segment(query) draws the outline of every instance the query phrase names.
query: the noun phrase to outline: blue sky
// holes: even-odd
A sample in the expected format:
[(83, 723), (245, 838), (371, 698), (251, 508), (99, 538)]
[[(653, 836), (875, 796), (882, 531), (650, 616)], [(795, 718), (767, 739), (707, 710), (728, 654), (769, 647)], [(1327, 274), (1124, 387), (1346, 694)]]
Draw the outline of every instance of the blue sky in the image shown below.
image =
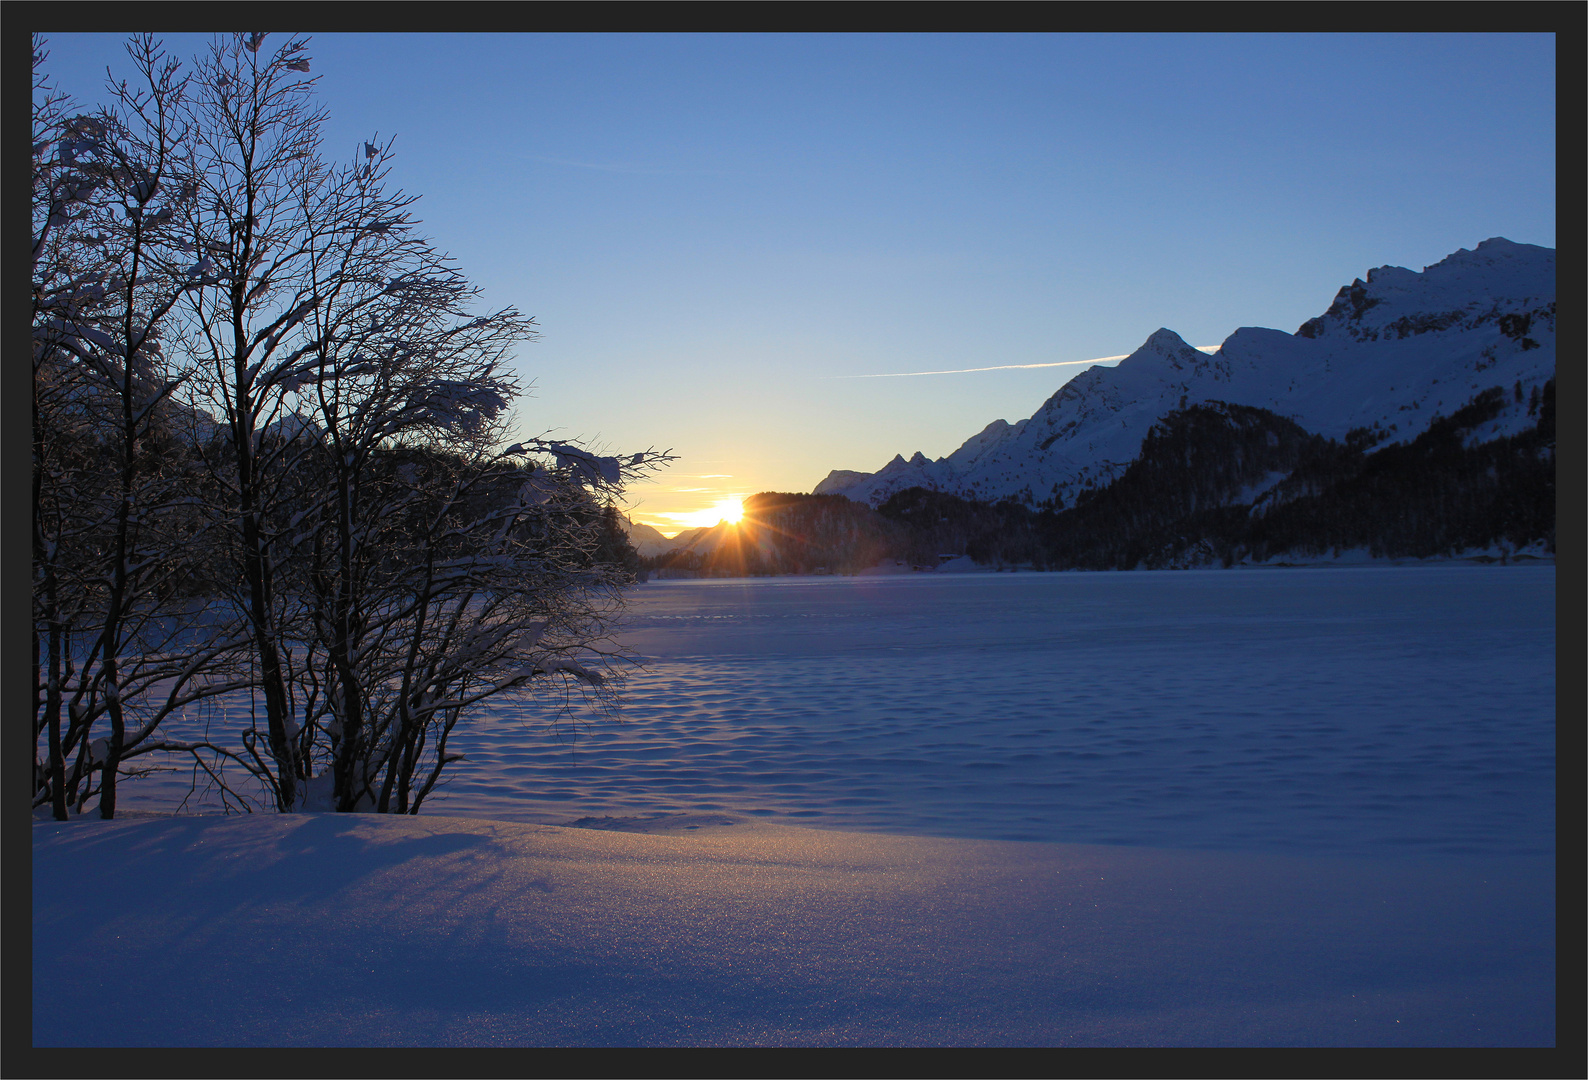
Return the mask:
[[(514, 304), (539, 320), (543, 337), (520, 352), (521, 374), (536, 387), (520, 409), (522, 432), (593, 437), (615, 450), (671, 447), (681, 458), (658, 482), (633, 489), (634, 516), (675, 532), (682, 518), (734, 493), (809, 490), (833, 468), (876, 470), (896, 452), (944, 456), (992, 420), (1026, 418), (1082, 365), (870, 380), (850, 376), (1071, 361), (1127, 353), (1162, 325), (1197, 345), (1216, 345), (1241, 324), (1291, 329), (1326, 308), (1337, 287), (1383, 263), (1420, 268), (1491, 236), (1554, 246), (1554, 37), (1542, 34), (1142, 35), (453, 35), (423, 34), (314, 35), (310, 49), (333, 156), (350, 156), (372, 135), (396, 136), (395, 181), (417, 195), (429, 235), (458, 260), (492, 305)], [(97, 99), (105, 64), (125, 73), (119, 35), (50, 35), (50, 73), (84, 102)], [(191, 56), (205, 35), (170, 35), (173, 52)]]

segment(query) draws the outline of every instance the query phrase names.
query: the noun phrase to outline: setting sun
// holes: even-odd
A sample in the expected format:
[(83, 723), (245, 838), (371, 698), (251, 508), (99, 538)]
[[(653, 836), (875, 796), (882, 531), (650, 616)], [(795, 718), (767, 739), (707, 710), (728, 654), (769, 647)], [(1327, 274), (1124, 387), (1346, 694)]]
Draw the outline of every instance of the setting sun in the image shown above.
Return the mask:
[(697, 510), (676, 512), (661, 512), (653, 516), (668, 524), (656, 524), (667, 536), (675, 535), (682, 530), (713, 527), (721, 523), (737, 524), (743, 516), (743, 493), (722, 497), (709, 505)]

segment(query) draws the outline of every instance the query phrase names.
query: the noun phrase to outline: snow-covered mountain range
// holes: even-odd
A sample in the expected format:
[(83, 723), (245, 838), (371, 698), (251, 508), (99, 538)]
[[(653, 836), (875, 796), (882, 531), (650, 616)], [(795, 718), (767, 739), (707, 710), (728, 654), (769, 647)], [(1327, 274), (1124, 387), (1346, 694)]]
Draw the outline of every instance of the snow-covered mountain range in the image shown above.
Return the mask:
[(899, 490), (918, 486), (987, 501), (1012, 498), (1028, 505), (1071, 506), (1078, 492), (1112, 483), (1139, 454), (1144, 437), (1165, 416), (1198, 403), (1216, 401), (1260, 407), (1293, 420), (1312, 433), (1338, 439), (1353, 429), (1371, 429), (1375, 446), (1407, 441), (1424, 432), (1435, 417), (1451, 414), (1483, 390), (1497, 386), (1507, 389), (1503, 410), (1472, 436), (1476, 442), (1516, 433), (1534, 424), (1527, 402), (1555, 372), (1555, 250), (1494, 237), (1419, 271), (1385, 265), (1341, 288), (1328, 310), (1291, 333), (1259, 327), (1237, 328), (1212, 355), (1191, 347), (1170, 329), (1160, 329), (1114, 368), (1092, 367), (1064, 384), (1032, 417), (1012, 424), (997, 419), (945, 458), (896, 457), (874, 474), (836, 469), (813, 490), (877, 506)]

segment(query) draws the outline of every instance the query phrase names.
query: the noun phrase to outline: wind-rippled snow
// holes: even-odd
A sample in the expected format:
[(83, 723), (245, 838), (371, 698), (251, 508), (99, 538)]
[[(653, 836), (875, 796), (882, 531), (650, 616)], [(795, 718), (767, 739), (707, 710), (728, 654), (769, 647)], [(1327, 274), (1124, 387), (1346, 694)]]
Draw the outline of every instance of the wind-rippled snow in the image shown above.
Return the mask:
[[(648, 665), (630, 676), (621, 719), (552, 731), (548, 711), (488, 706), (448, 744), (464, 754), (424, 812), (543, 823), (717, 812), (837, 829), (993, 839), (1370, 855), (1546, 854), (1554, 850), (1554, 567), (1438, 565), (1119, 573), (920, 575), (650, 582), (633, 590), (622, 638)], [(176, 787), (169, 778), (127, 784), (122, 805), (129, 809), (169, 807)]]

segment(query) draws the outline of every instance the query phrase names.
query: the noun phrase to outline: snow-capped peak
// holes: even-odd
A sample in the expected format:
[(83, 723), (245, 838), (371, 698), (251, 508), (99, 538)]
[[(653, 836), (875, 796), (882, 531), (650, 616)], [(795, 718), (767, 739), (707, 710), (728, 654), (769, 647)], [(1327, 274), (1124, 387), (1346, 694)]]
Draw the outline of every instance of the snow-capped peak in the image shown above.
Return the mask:
[(1340, 289), (1328, 311), (1304, 324), (1296, 333), (1309, 339), (1342, 331), (1360, 339), (1382, 335), (1387, 329), (1402, 337), (1407, 332), (1422, 332), (1443, 320), (1442, 330), (1465, 317), (1478, 316), (1507, 301), (1553, 301), (1555, 293), (1555, 252), (1551, 249), (1517, 243), (1501, 238), (1490, 238), (1469, 251), (1463, 248), (1419, 273), (1400, 266), (1380, 266)]

